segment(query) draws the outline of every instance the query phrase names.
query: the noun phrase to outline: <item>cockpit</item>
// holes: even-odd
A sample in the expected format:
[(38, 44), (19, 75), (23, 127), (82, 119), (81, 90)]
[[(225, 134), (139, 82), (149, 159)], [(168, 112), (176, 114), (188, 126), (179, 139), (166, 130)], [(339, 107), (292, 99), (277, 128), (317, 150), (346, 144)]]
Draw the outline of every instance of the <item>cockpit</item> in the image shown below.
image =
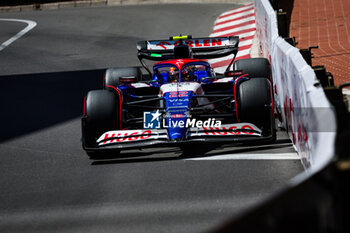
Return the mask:
[(175, 65), (167, 63), (161, 64), (154, 67), (154, 74), (153, 81), (156, 81), (162, 84), (166, 83), (181, 82), (201, 82), (201, 80), (210, 77), (212, 77), (212, 73), (209, 64), (202, 62), (197, 63), (193, 61), (192, 63), (188, 63), (182, 66), (180, 72), (178, 67)]

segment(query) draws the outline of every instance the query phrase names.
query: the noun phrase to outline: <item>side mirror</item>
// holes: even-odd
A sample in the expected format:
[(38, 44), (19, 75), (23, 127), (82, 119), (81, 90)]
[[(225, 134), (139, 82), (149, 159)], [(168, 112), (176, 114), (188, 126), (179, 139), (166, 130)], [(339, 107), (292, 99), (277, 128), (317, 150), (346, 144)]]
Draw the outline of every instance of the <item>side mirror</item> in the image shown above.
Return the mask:
[(120, 83), (135, 83), (136, 81), (136, 77), (134, 76), (131, 76), (127, 77), (120, 77), (119, 80)]
[(243, 71), (241, 70), (236, 70), (232, 71), (226, 71), (224, 74), (225, 77), (235, 77), (243, 75)]

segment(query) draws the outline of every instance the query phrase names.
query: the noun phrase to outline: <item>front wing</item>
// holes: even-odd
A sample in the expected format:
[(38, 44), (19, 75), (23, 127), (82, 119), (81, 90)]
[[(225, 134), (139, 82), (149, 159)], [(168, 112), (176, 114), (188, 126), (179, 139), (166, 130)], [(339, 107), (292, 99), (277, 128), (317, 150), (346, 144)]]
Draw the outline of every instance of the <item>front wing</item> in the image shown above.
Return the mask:
[(85, 150), (94, 151), (121, 149), (135, 149), (149, 147), (158, 147), (181, 146), (189, 144), (204, 143), (209, 144), (207, 143), (221, 144), (243, 142), (267, 141), (272, 139), (272, 135), (267, 136), (263, 136), (261, 130), (253, 124), (249, 123), (238, 123), (234, 124), (229, 124), (221, 125), (221, 127), (197, 127), (189, 128), (187, 132), (186, 139), (179, 141), (175, 141), (169, 140), (167, 133), (167, 129), (151, 129), (129, 130), (118, 130), (105, 132), (97, 141), (97, 148), (85, 148)]

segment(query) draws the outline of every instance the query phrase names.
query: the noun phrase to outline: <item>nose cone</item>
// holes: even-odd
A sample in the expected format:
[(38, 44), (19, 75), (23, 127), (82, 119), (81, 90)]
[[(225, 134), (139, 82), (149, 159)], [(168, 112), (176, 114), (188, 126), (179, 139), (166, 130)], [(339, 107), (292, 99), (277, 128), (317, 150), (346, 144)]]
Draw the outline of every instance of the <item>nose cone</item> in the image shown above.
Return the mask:
[(166, 106), (167, 114), (165, 122), (167, 126), (169, 138), (172, 140), (182, 140), (186, 138), (187, 130), (187, 126), (186, 126), (189, 113), (191, 93), (189, 90), (185, 92), (181, 91), (179, 92), (173, 92), (167, 93), (166, 98)]
[(183, 117), (185, 118), (167, 118), (168, 122), (168, 134), (170, 139), (173, 140), (184, 140), (186, 136), (187, 129), (186, 125), (187, 117)]

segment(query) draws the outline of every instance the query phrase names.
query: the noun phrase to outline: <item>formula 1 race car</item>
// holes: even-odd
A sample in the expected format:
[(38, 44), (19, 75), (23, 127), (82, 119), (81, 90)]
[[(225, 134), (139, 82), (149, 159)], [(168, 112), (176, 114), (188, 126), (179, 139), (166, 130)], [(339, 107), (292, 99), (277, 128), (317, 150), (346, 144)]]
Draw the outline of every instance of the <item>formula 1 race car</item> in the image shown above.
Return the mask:
[[(148, 74), (143, 74), (140, 67), (114, 68), (107, 69), (103, 81), (103, 90), (95, 90), (89, 91), (85, 99), (82, 121), (82, 138), (83, 148), (92, 159), (102, 159), (107, 152), (117, 155), (120, 150), (140, 148), (154, 146), (178, 146), (182, 148), (198, 143), (213, 144), (260, 141), (271, 142), (276, 138), (274, 118), (272, 85), (270, 63), (264, 58), (241, 59), (233, 62), (238, 51), (239, 38), (234, 36), (230, 37), (195, 38), (188, 36), (179, 36), (164, 40), (142, 41), (137, 43), (138, 57), (143, 67)], [(233, 54), (233, 59), (223, 74), (215, 73), (207, 59), (224, 57)], [(146, 64), (145, 60), (154, 62), (152, 71)]]

